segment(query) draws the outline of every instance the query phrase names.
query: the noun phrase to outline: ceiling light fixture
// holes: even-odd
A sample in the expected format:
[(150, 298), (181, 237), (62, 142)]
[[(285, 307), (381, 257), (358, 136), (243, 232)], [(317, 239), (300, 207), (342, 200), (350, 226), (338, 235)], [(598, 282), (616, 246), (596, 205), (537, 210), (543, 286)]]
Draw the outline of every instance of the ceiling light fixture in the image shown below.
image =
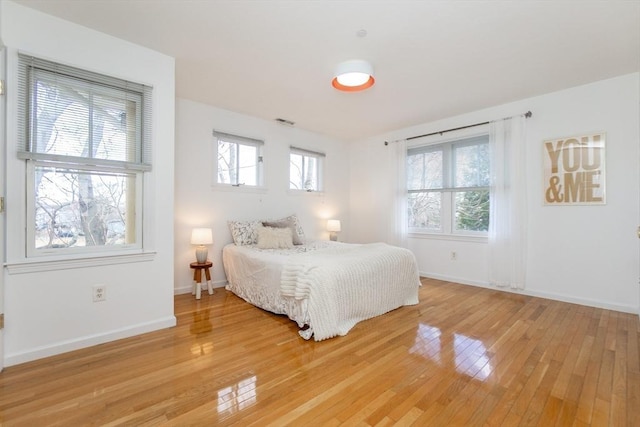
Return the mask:
[(332, 82), (333, 87), (341, 91), (352, 92), (361, 91), (373, 86), (375, 80), (373, 76), (373, 67), (369, 62), (362, 60), (349, 60), (339, 64)]

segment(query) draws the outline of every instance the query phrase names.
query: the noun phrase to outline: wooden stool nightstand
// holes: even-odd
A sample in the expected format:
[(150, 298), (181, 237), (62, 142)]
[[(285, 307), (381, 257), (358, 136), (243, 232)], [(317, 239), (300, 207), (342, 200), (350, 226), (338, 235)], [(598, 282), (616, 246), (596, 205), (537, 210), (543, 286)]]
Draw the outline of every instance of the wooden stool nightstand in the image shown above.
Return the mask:
[(204, 263), (193, 262), (190, 264), (190, 268), (195, 270), (194, 271), (192, 295), (196, 295), (196, 299), (201, 299), (201, 292), (202, 272), (204, 269), (207, 285), (209, 295), (213, 294), (213, 291), (211, 279), (210, 269), (213, 265), (211, 261), (208, 261)]

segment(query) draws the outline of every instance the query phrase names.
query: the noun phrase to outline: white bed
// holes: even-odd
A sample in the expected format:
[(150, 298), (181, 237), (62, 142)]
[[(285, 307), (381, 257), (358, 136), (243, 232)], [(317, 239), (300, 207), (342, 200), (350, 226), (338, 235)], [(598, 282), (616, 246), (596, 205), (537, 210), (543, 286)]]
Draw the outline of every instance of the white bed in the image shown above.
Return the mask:
[(313, 338), (318, 341), (347, 333), (357, 322), (383, 314), (405, 305), (418, 304), (419, 275), (415, 258), (409, 250), (380, 243), (359, 245), (325, 241), (313, 241), (287, 249), (260, 249), (255, 245), (243, 245), (229, 244), (223, 248), (223, 262), (228, 282), (227, 289), (252, 304), (270, 312), (286, 315), (302, 328), (299, 333), (305, 339)]

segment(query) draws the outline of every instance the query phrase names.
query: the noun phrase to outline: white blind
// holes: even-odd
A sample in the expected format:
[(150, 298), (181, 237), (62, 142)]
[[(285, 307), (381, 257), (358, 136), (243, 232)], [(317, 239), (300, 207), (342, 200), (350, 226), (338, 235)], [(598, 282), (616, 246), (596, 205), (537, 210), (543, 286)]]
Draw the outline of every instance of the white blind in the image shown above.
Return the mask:
[(436, 151), (441, 150), (443, 146), (452, 143), (457, 146), (472, 145), (484, 143), (488, 143), (488, 135), (481, 135), (467, 138), (459, 139), (452, 142), (451, 141), (443, 143), (442, 142), (438, 142), (425, 145), (421, 145), (409, 148), (407, 151), (408, 156)]
[(151, 103), (152, 87), (60, 64), (19, 53), (19, 98), (18, 105), (19, 145), (18, 158), (142, 170), (151, 170)]
[(326, 157), (325, 153), (318, 152), (297, 147), (293, 146), (290, 146), (290, 152), (296, 154), (313, 157)]
[(219, 140), (240, 144), (258, 146), (264, 145), (264, 141), (257, 139), (241, 136), (213, 130), (213, 136)]

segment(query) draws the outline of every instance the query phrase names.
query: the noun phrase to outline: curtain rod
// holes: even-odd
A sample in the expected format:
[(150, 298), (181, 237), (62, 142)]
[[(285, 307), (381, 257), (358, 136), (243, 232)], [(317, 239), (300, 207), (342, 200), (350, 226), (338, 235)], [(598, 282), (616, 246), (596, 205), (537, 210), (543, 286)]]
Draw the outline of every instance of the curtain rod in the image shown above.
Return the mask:
[[(479, 126), (484, 125), (491, 123), (491, 121), (484, 121), (486, 122), (477, 123), (469, 125), (448, 129), (430, 133), (405, 138), (406, 142), (415, 139), (436, 135), (441, 135), (445, 133), (460, 130)], [(520, 114), (526, 118), (530, 118), (532, 115), (532, 111), (527, 111), (526, 113)], [(503, 120), (512, 118), (517, 116), (508, 117), (501, 119)], [(385, 146), (389, 144), (389, 141), (384, 141)], [(401, 140), (391, 141), (392, 142), (396, 142)]]

